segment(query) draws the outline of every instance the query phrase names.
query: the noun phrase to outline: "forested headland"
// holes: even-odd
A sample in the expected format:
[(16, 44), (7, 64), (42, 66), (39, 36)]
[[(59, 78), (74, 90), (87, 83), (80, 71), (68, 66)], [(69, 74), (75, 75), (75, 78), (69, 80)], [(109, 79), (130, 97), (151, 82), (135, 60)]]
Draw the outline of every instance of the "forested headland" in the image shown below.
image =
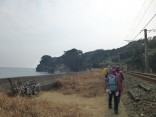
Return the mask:
[[(99, 49), (97, 50), (84, 53), (80, 50), (78, 50), (74, 48), (70, 50), (66, 51), (64, 51), (64, 53), (62, 56), (58, 57), (52, 57), (49, 55), (43, 55), (39, 64), (36, 68), (36, 71), (40, 72), (43, 71), (54, 73), (59, 72), (76, 72), (83, 71), (87, 69), (96, 68), (102, 68), (109, 65), (122, 65), (122, 68), (125, 70), (135, 70), (144, 72), (145, 70), (145, 52), (144, 39), (139, 39), (141, 40), (134, 41), (127, 44), (127, 45), (116, 49), (108, 50)], [(148, 71), (153, 72), (155, 72), (156, 74), (156, 63), (155, 65), (156, 57), (156, 36), (154, 37), (149, 39), (148, 42), (148, 48), (147, 53), (148, 51), (148, 57), (150, 70)]]

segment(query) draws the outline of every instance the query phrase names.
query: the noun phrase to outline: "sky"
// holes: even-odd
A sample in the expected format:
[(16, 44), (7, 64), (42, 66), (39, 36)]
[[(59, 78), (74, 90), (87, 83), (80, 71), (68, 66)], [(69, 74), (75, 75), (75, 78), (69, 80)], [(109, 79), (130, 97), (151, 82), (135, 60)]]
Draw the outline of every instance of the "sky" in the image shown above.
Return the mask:
[[(75, 48), (84, 52), (93, 51), (98, 49), (102, 49), (106, 50), (108, 49), (119, 48), (129, 43), (124, 40), (133, 40), (134, 38), (142, 29), (148, 22), (156, 13), (156, 0), (0, 0), (0, 67), (19, 67), (34, 68), (38, 65), (40, 60), (43, 55), (49, 55), (52, 57), (58, 57), (62, 55), (64, 51), (66, 51)], [(156, 29), (156, 16), (149, 24), (146, 28), (149, 30), (152, 29)], [(142, 31), (135, 40), (145, 37)], [(148, 32), (148, 37), (156, 35), (156, 32)]]

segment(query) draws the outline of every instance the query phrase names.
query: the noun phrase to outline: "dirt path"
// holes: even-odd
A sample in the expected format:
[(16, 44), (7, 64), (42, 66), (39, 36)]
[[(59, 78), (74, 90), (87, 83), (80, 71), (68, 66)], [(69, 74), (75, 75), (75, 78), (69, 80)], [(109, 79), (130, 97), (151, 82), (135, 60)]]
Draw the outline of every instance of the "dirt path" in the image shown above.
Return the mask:
[(64, 95), (60, 92), (54, 91), (50, 91), (46, 92), (43, 92), (42, 95), (40, 95), (37, 99), (45, 100), (54, 102), (63, 103), (70, 103), (77, 104), (83, 109), (86, 111), (91, 112), (93, 116), (94, 117), (127, 117), (127, 115), (123, 105), (122, 102), (120, 103), (119, 110), (119, 114), (117, 115), (115, 115), (113, 109), (108, 109), (107, 98), (108, 98), (107, 95), (103, 96), (101, 96), (94, 98), (89, 98), (81, 97), (77, 95)]

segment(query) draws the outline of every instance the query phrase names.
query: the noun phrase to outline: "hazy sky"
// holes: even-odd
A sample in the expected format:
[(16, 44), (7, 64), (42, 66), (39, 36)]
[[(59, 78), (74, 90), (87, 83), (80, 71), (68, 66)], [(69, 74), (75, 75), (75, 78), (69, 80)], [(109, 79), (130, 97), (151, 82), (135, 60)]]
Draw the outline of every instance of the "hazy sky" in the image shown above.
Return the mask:
[[(40, 60), (43, 55), (49, 55), (53, 57), (57, 57), (62, 55), (64, 51), (74, 48), (81, 50), (84, 52), (91, 51), (98, 49), (109, 49), (118, 48), (123, 46), (127, 44), (126, 40), (132, 40), (146, 24), (152, 17), (156, 12), (156, 0), (0, 0), (0, 67), (36, 67)], [(152, 21), (147, 27), (147, 29), (156, 29), (156, 16)], [(143, 32), (136, 38), (143, 38)], [(148, 36), (156, 35), (156, 33), (150, 32)]]

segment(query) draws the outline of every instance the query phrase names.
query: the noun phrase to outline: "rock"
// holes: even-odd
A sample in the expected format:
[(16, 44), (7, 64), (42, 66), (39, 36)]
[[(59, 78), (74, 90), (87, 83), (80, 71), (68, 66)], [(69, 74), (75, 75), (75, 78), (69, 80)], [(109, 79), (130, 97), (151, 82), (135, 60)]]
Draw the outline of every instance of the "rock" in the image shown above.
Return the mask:
[(142, 112), (141, 115), (143, 117), (144, 115)]

